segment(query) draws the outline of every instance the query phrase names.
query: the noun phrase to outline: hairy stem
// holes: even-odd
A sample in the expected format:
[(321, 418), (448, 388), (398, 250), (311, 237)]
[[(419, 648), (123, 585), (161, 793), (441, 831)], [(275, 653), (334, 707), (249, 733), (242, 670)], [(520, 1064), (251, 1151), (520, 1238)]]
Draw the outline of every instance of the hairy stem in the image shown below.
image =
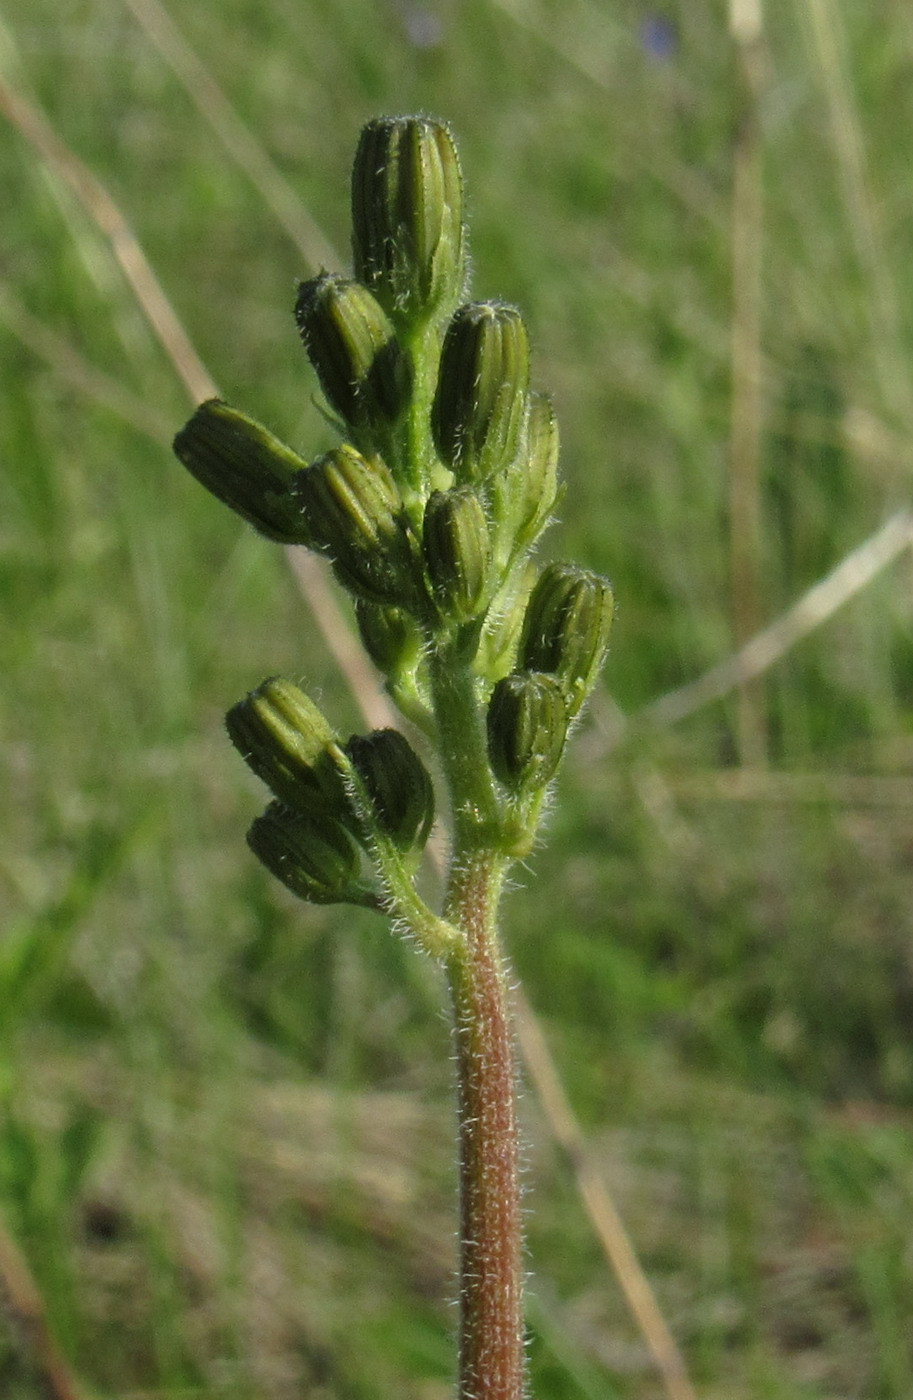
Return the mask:
[(459, 1400), (521, 1400), (524, 1380), (522, 1230), (519, 1186), (514, 1057), (505, 973), (496, 935), (496, 912), (504, 865), (503, 857), (478, 854), (455, 868), (448, 896), (448, 916), (465, 936), (447, 963), (455, 1016), (460, 1151), (460, 1215), (461, 1237), (460, 1286)]
[(500, 835), (500, 809), (487, 755), (483, 716), (472, 674), (446, 646), (429, 653), (429, 673), (440, 740), (440, 756), (451, 798), (455, 850), (461, 858), (469, 852), (487, 849)]

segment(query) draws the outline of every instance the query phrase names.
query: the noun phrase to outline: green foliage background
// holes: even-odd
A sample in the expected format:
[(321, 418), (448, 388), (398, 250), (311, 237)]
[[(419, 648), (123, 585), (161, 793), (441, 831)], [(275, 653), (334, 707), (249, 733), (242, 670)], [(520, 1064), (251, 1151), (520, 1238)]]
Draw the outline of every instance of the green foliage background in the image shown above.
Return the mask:
[[(383, 112), (426, 110), (453, 122), (466, 174), (477, 296), (515, 300), (529, 317), (537, 381), (557, 398), (567, 493), (546, 549), (609, 573), (621, 604), (606, 683), (568, 756), (548, 839), (505, 908), (509, 948), (703, 1398), (902, 1400), (913, 1393), (913, 1032), (910, 550), (765, 679), (770, 769), (739, 787), (732, 697), (667, 730), (614, 743), (614, 704), (631, 714), (729, 652), (727, 477), (731, 398), (733, 156), (746, 99), (722, 2), (613, 0), (201, 0), (174, 19), (342, 257), (348, 233), (347, 172), (361, 122)], [(172, 459), (167, 443), (191, 407), (98, 229), (59, 177), (8, 123), (0, 126), (0, 603), (5, 841), (0, 852), (0, 1206), (38, 1281), (56, 1337), (92, 1393), (104, 1396), (438, 1400), (449, 1393), (453, 1238), (449, 1044), (437, 976), (368, 914), (296, 907), (248, 858), (242, 833), (261, 798), (221, 731), (224, 709), (269, 673), (301, 680), (347, 733), (361, 721), (282, 556), (209, 499)], [(910, 498), (913, 22), (902, 0), (800, 5), (765, 5), (766, 83), (760, 114), (764, 169), (764, 618), (772, 618)], [(119, 201), (222, 393), (311, 456), (331, 442), (290, 313), (304, 261), (149, 37), (150, 0), (6, 0), (0, 12), (0, 76), (31, 98)], [(533, 1096), (528, 1094), (532, 1390), (539, 1400), (644, 1400), (661, 1392)], [(0, 1394), (31, 1400), (39, 1384), (23, 1336), (0, 1329)], [(674, 26), (657, 52), (656, 15)]]

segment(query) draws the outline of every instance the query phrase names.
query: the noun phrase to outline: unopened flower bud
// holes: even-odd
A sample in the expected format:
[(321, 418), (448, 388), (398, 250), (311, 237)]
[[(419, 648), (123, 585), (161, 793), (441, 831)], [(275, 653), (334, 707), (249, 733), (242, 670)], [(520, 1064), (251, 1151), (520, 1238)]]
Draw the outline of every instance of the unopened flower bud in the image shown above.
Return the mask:
[(475, 671), (490, 681), (497, 681), (514, 669), (528, 599), (537, 579), (538, 570), (531, 560), (513, 569), (508, 587), (495, 598), (487, 613), (474, 664)]
[(274, 801), (251, 825), (247, 838), (250, 848), (268, 870), (300, 898), (318, 904), (344, 902), (365, 903), (366, 889), (359, 881), (360, 855), (351, 837), (341, 824), (329, 817), (294, 811)]
[(354, 735), (344, 748), (365, 788), (379, 826), (402, 851), (424, 846), (431, 828), (434, 812), (434, 793), (431, 779), (424, 764), (404, 736), (395, 729), (381, 729), (364, 736)]
[(428, 499), (424, 515), (423, 536), (423, 552), (432, 595), (441, 614), (462, 623), (476, 617), (483, 608), (490, 579), (491, 549), (490, 534), (483, 507), (475, 491), (470, 488), (458, 488), (447, 492), (434, 491)]
[(522, 318), (515, 307), (495, 302), (466, 304), (457, 311), (448, 327), (442, 348), (437, 390), (431, 416), (436, 446), (446, 465), (453, 470), (459, 482), (480, 483), (509, 466), (518, 449), (526, 412), (530, 370), (528, 335)]
[(527, 608), (519, 651), (519, 663), (527, 669), (542, 671), (555, 676), (563, 686), (569, 717), (577, 714), (590, 692), (605, 658), (614, 609), (612, 589), (607, 580), (596, 574), (570, 564), (555, 563), (546, 567), (532, 592)]
[(530, 396), (525, 438), (525, 450), (517, 460), (507, 480), (513, 499), (514, 538), (516, 546), (524, 548), (533, 543), (544, 527), (557, 499), (557, 474), (559, 450), (558, 422), (550, 400), (546, 395), (536, 393)]
[(358, 599), (355, 606), (355, 613), (361, 639), (368, 653), (380, 671), (389, 676), (396, 676), (414, 669), (420, 658), (423, 641), (421, 631), (409, 613), (393, 605), (381, 605)]
[(409, 117), (373, 119), (362, 130), (352, 174), (353, 251), (355, 276), (371, 290), (392, 318), (407, 327), (435, 315), (446, 316), (459, 301), (465, 279), (461, 173), (455, 145), (447, 127), (426, 117)]
[(403, 523), (403, 503), (391, 473), (380, 458), (367, 459), (349, 445), (342, 445), (297, 476), (293, 490), (303, 510), (315, 544), (331, 557), (339, 580), (353, 592), (374, 602), (400, 601), (411, 586), (409, 542)]
[(359, 283), (334, 274), (324, 273), (300, 286), (296, 307), (296, 320), (306, 348), (329, 403), (349, 425), (357, 429), (387, 426), (402, 413), (409, 390), (409, 365), (395, 337), (392, 324), (373, 294)]
[(554, 776), (561, 759), (567, 735), (568, 717), (562, 686), (553, 676), (532, 672), (521, 672), (504, 677), (493, 689), (487, 716), (488, 749), (493, 771), (499, 780), (513, 790), (541, 788)]
[(200, 483), (265, 536), (284, 544), (310, 543), (307, 528), (298, 505), (289, 490), (293, 476), (304, 466), (302, 459), (258, 422), (215, 398), (201, 404), (173, 442), (175, 455)]
[(231, 740), (251, 769), (283, 803), (298, 810), (332, 812), (339, 818), (348, 808), (341, 780), (326, 749), (335, 737), (324, 716), (305, 693), (288, 680), (277, 677), (268, 680), (233, 707), (226, 716), (226, 726)]

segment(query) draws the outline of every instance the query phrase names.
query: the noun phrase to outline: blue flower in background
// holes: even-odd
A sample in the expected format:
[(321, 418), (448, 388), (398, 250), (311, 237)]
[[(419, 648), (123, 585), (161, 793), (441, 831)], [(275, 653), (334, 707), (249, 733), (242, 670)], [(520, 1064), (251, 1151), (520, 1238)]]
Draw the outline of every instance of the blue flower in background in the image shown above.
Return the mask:
[(679, 47), (678, 31), (675, 22), (663, 14), (654, 12), (646, 16), (641, 22), (639, 29), (640, 40), (646, 52), (652, 57), (659, 60), (668, 60), (675, 56)]

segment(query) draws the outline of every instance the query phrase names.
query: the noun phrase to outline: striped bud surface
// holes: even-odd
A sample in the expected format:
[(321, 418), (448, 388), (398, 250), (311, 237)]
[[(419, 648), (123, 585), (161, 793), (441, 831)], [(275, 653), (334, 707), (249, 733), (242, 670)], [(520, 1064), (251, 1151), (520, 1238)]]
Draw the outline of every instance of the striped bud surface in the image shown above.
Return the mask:
[(324, 273), (300, 286), (295, 313), (299, 331), (328, 402), (352, 428), (387, 426), (399, 417), (408, 399), (410, 380), (408, 361), (396, 340), (393, 325), (373, 294), (359, 283), (334, 274)]
[(527, 671), (509, 675), (498, 682), (492, 693), (487, 716), (488, 750), (493, 771), (500, 781), (513, 790), (543, 788), (555, 774), (562, 756), (567, 735), (568, 717), (562, 685), (551, 675)]
[(490, 532), (483, 507), (476, 492), (469, 488), (458, 488), (447, 492), (435, 491), (428, 498), (424, 515), (422, 548), (433, 599), (441, 615), (462, 623), (476, 617), (484, 608), (490, 578), (491, 552)]
[(294, 811), (274, 801), (252, 824), (247, 835), (248, 845), (264, 866), (298, 897), (313, 903), (363, 902), (364, 887), (359, 884), (360, 854), (348, 832), (333, 818)]
[(517, 452), (526, 415), (530, 370), (529, 342), (525, 324), (516, 308), (496, 301), (466, 304), (456, 312), (447, 329), (442, 348), (437, 389), (432, 412), (432, 427), (436, 446), (445, 464), (454, 472), (458, 482), (478, 484), (509, 466)]
[(538, 579), (528, 602), (518, 654), (519, 664), (525, 668), (554, 675), (563, 686), (569, 717), (577, 714), (591, 691), (608, 650), (608, 639), (614, 612), (614, 600), (610, 584), (601, 576), (571, 564), (556, 563), (547, 566)]
[(395, 729), (381, 729), (366, 735), (354, 735), (344, 748), (365, 788), (379, 826), (402, 851), (425, 844), (433, 821), (434, 811), (434, 792), (431, 779), (423, 762), (404, 736)]
[(410, 592), (409, 541), (403, 523), (403, 503), (391, 473), (380, 458), (367, 459), (350, 445), (342, 445), (296, 476), (293, 491), (302, 508), (315, 545), (330, 556), (341, 583), (358, 595), (377, 602), (395, 602)]
[(255, 420), (216, 398), (201, 404), (172, 442), (175, 455), (197, 480), (215, 496), (267, 537), (284, 544), (306, 544), (311, 541), (300, 508), (290, 493), (291, 480), (305, 464), (291, 449)]
[(363, 127), (352, 171), (353, 256), (355, 276), (370, 289), (393, 320), (407, 327), (421, 323), (432, 315), (447, 316), (460, 299), (465, 279), (465, 262), (461, 172), (455, 144), (445, 124), (420, 116), (375, 119)]
[(493, 602), (485, 618), (474, 667), (477, 673), (492, 681), (497, 681), (514, 669), (528, 599), (537, 579), (537, 568), (530, 560), (513, 569), (508, 586)]
[(556, 502), (558, 491), (559, 432), (557, 419), (550, 399), (544, 394), (537, 393), (530, 396), (526, 430), (526, 447), (509, 479), (515, 499), (514, 515), (517, 547), (524, 548), (533, 543), (543, 529)]
[(283, 803), (298, 810), (332, 812), (341, 820), (347, 810), (347, 802), (341, 782), (326, 747), (335, 737), (326, 719), (306, 694), (291, 682), (278, 676), (268, 680), (228, 711), (226, 725), (230, 739), (252, 770)]

